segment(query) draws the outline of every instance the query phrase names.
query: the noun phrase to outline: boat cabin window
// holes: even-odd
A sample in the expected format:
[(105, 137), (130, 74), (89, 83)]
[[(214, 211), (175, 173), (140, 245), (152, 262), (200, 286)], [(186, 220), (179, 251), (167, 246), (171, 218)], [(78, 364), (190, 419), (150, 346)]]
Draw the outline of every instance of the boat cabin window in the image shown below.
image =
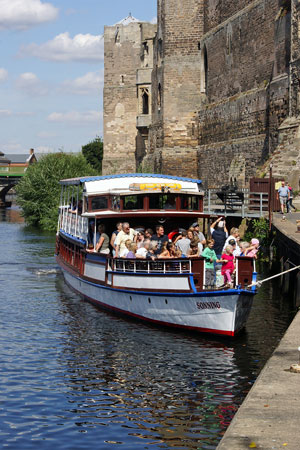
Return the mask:
[(176, 197), (178, 197), (174, 194), (150, 194), (149, 197), (149, 209), (160, 210), (160, 209), (169, 210), (176, 210)]
[(93, 210), (104, 210), (108, 208), (108, 198), (104, 196), (94, 196), (96, 197), (91, 197), (90, 202), (90, 209)]
[(124, 196), (123, 199), (123, 210), (135, 210), (144, 209), (144, 196), (140, 195), (131, 195), (127, 196)]
[(120, 209), (120, 196), (112, 196), (112, 210), (117, 211), (121, 210)]
[(181, 209), (184, 210), (200, 210), (200, 206), (199, 197), (195, 196), (182, 196), (181, 199)]

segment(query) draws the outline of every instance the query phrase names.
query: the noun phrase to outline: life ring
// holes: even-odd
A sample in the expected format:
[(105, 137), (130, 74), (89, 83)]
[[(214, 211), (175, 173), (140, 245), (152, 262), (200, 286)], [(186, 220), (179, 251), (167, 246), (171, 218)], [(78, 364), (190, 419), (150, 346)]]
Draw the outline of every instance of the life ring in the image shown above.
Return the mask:
[(173, 241), (171, 242), (175, 241), (175, 240), (179, 234), (179, 230), (178, 229), (171, 231), (168, 235), (168, 237), (169, 241)]

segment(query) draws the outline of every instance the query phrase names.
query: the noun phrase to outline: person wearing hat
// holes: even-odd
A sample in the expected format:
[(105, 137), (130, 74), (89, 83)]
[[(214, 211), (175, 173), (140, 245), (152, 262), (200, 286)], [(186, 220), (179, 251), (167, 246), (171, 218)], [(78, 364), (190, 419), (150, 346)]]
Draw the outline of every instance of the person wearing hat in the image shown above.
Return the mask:
[(196, 235), (198, 237), (201, 244), (204, 245), (206, 244), (206, 240), (204, 234), (200, 231), (198, 222), (196, 222), (192, 224), (191, 227), (192, 228), (194, 229), (194, 235)]
[(215, 241), (213, 249), (215, 252), (218, 259), (222, 258), (221, 257), (223, 248), (227, 238), (228, 238), (228, 232), (226, 227), (226, 223), (224, 219), (222, 221), (222, 217), (220, 217), (211, 225), (210, 230), (212, 238)]

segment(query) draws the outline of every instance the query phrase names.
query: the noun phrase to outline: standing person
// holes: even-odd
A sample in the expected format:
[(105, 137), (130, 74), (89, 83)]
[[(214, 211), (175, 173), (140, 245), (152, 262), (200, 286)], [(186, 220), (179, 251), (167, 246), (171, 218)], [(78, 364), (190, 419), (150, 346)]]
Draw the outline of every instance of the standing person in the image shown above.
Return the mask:
[(224, 284), (228, 287), (232, 287), (232, 283), (231, 276), (233, 273), (235, 268), (234, 263), (233, 249), (231, 245), (227, 245), (225, 248), (225, 252), (222, 254), (221, 258), (222, 259), (218, 261), (223, 263), (222, 264), (221, 274), (224, 276)]
[(104, 224), (100, 224), (98, 227), (99, 235), (100, 233), (100, 238), (97, 243), (95, 249), (96, 252), (100, 252), (105, 254), (109, 254), (110, 250), (109, 249), (109, 238), (107, 234), (105, 232), (105, 226)]
[(204, 235), (200, 230), (198, 222), (196, 222), (192, 224), (191, 229), (192, 227), (194, 231), (194, 235), (196, 235), (198, 237), (201, 244), (204, 245), (206, 244), (206, 240)]
[(295, 212), (297, 210), (294, 206), (292, 202), (293, 202), (293, 190), (289, 183), (287, 183), (287, 186), (289, 190), (290, 194), (290, 196), (287, 202), (287, 206), (288, 212), (291, 212), (291, 208), (293, 208)]
[[(282, 179), (281, 185), (278, 190), (277, 193), (277, 201), (278, 199), (280, 200), (281, 210), (281, 214), (284, 214), (284, 209), (285, 205), (288, 209), (288, 207), (287, 203), (290, 197), (290, 191), (288, 187), (288, 186), (285, 185), (285, 181), (283, 180)], [(288, 213), (288, 210), (287, 211)]]
[(217, 257), (215, 252), (213, 249), (215, 243), (213, 239), (208, 239), (207, 242), (207, 246), (203, 251), (201, 256), (204, 257), (205, 261), (205, 285), (210, 288), (214, 287), (215, 283), (215, 264), (217, 261)]
[(113, 251), (113, 256), (115, 256), (115, 249), (116, 251), (115, 244), (115, 240), (118, 234), (122, 229), (122, 222), (118, 222), (116, 225), (116, 229), (112, 234), (110, 242), (111, 247), (112, 245)]
[(238, 245), (239, 239), (240, 241), (239, 234), (239, 229), (234, 227), (230, 229), (230, 235), (226, 240), (223, 249), (223, 253), (224, 251), (226, 246), (229, 245), (229, 241), (233, 239), (234, 240), (236, 245)]
[(94, 249), (96, 245), (100, 238), (100, 234), (97, 230), (95, 233), (95, 221), (93, 220), (92, 219), (89, 223), (88, 242), (88, 246), (91, 250), (92, 246)]
[(184, 229), (181, 234), (176, 239), (174, 243), (176, 246), (181, 252), (183, 256), (187, 256), (188, 252), (188, 251), (190, 248), (190, 240), (187, 236), (187, 233)]
[(143, 247), (143, 242), (145, 238), (145, 233), (142, 231), (138, 231), (137, 234), (137, 247), (138, 249), (142, 247)]
[(222, 258), (221, 257), (222, 251), (225, 244), (226, 240), (228, 237), (228, 231), (227, 231), (225, 219), (222, 219), (222, 217), (220, 217), (211, 225), (210, 229), (211, 235), (214, 242), (213, 250), (214, 250), (218, 259)]
[(115, 257), (118, 257), (119, 253), (125, 250), (125, 242), (129, 239), (132, 241), (136, 242), (137, 236), (137, 231), (132, 228), (130, 228), (130, 226), (128, 222), (124, 222), (122, 226), (122, 229), (118, 234), (114, 242), (116, 250)]
[(147, 228), (145, 231), (145, 239), (151, 239), (151, 237), (152, 237), (154, 233), (152, 229), (151, 228)]
[(156, 228), (156, 234), (155, 234), (151, 237), (151, 241), (157, 241), (158, 245), (157, 244), (157, 249), (155, 254), (158, 255), (161, 253), (163, 244), (164, 242), (168, 242), (169, 241), (168, 236), (164, 234), (164, 227), (160, 225), (157, 225)]

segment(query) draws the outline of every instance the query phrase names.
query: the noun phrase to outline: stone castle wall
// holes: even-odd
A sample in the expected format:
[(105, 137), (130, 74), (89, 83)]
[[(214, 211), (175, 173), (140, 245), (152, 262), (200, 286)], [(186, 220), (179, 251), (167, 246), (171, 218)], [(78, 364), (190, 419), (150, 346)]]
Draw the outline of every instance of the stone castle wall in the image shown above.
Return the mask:
[[(198, 177), (204, 180), (208, 186), (219, 186), (235, 179), (244, 187), (263, 162), (275, 149), (278, 144), (278, 130), (289, 114), (299, 114), (300, 108), (300, 49), (299, 38), (300, 6), (290, 0), (180, 0), (158, 0), (158, 17), (157, 32), (154, 40), (153, 63), (151, 82), (151, 118), (146, 150), (141, 144), (140, 159), (148, 170), (185, 176)], [(124, 103), (124, 113), (113, 133), (121, 133), (128, 138), (128, 155), (126, 164), (134, 165), (134, 149), (137, 132), (133, 125), (134, 106), (133, 101), (135, 86), (124, 89), (115, 88), (114, 95), (110, 89), (105, 100), (108, 117), (113, 117), (118, 103)], [(138, 67), (138, 48), (142, 43), (137, 32), (122, 50), (119, 58), (128, 58), (128, 72), (133, 74)], [(107, 147), (104, 139), (107, 168), (111, 159), (112, 147)], [(107, 46), (106, 59), (117, 54), (112, 44)], [(116, 67), (107, 65), (107, 77)], [(119, 171), (127, 168), (120, 163)], [(106, 129), (106, 140), (110, 132)]]

